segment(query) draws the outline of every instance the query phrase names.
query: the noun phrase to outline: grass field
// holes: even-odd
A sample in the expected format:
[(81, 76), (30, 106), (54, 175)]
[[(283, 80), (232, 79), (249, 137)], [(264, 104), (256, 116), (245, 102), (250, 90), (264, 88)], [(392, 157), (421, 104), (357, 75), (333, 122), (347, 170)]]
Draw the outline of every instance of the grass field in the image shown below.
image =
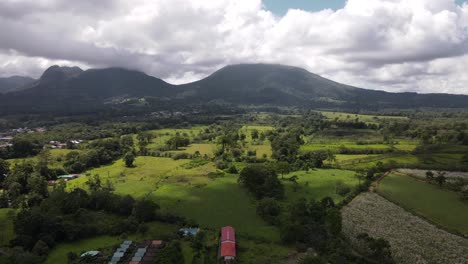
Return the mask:
[(331, 197), (337, 202), (338, 202), (345, 198), (335, 193), (336, 182), (340, 181), (351, 187), (358, 185), (358, 180), (355, 176), (355, 172), (353, 171), (332, 169), (317, 169), (313, 170), (296, 172), (285, 175), (285, 179), (295, 175), (298, 177), (298, 186), (296, 191), (294, 191), (294, 184), (288, 181), (284, 181), (286, 188), (286, 196), (288, 201), (294, 201), (300, 198), (314, 199), (319, 200), (327, 196)]
[(367, 115), (355, 114), (340, 112), (319, 112), (328, 119), (336, 119), (340, 121), (354, 121), (356, 120), (362, 122), (368, 123), (377, 124), (381, 121), (386, 120), (405, 120), (409, 119), (407, 117), (399, 116), (385, 116)]
[(9, 245), (9, 241), (14, 238), (13, 221), (13, 220), (10, 216), (14, 215), (15, 210), (11, 209), (3, 208), (4, 209), (0, 209), (0, 246), (7, 246)]
[[(109, 180), (114, 184), (116, 194), (131, 194), (132, 196), (139, 197), (145, 196), (159, 188), (165, 182), (184, 182), (188, 184), (195, 184), (205, 183), (208, 178), (202, 177), (215, 170), (213, 164), (209, 163), (199, 167), (191, 169), (186, 169), (181, 166), (191, 161), (189, 160), (174, 160), (170, 158), (162, 158), (141, 156), (136, 158), (134, 168), (126, 168), (123, 161), (119, 160), (111, 165), (105, 166), (87, 171), (86, 174), (91, 175), (99, 174), (103, 180)], [(86, 176), (68, 183), (68, 188), (72, 189), (75, 187), (84, 187), (87, 180)]]
[(217, 230), (221, 227), (227, 225), (235, 226), (238, 233), (266, 239), (275, 242), (279, 240), (279, 233), (276, 228), (268, 225), (256, 214), (256, 208), (253, 200), (237, 183), (237, 176), (233, 175), (225, 175), (227, 176), (210, 181), (205, 185), (198, 186), (175, 183), (171, 184), (166, 184), (151, 194), (151, 198), (160, 204), (163, 210), (181, 215), (194, 220), (202, 226), (213, 228)]
[[(50, 157), (49, 166), (53, 168), (63, 168), (63, 162), (64, 158), (69, 152), (74, 151), (80, 151), (80, 150), (60, 149), (50, 149)], [(12, 165), (24, 161), (31, 161), (35, 162), (37, 161), (37, 157), (30, 157), (28, 158), (8, 159), (7, 161)]]
[[(50, 253), (45, 263), (48, 264), (67, 263), (67, 252), (75, 252), (76, 254), (80, 254), (86, 251), (95, 250), (103, 251), (106, 254), (112, 254), (112, 247), (121, 243), (124, 240), (118, 236), (100, 236), (92, 238), (86, 239), (70, 243), (62, 243), (56, 246)], [(135, 234), (129, 234), (127, 240), (140, 241), (147, 239), (157, 239), (163, 236), (172, 235), (177, 231), (177, 227), (174, 225), (154, 222), (148, 224), (149, 229), (145, 235)]]
[[(269, 239), (278, 242), (279, 234), (277, 229), (268, 225), (256, 215), (255, 206), (252, 199), (237, 183), (237, 175), (227, 175), (221, 178), (211, 179), (208, 174), (215, 171), (213, 164), (209, 163), (202, 166), (190, 169), (186, 169), (181, 166), (191, 161), (187, 160), (179, 160), (175, 161), (169, 158), (143, 157), (137, 157), (134, 168), (126, 168), (121, 160), (111, 165), (98, 168), (87, 172), (89, 175), (99, 174), (103, 180), (109, 179), (113, 183), (116, 194), (129, 194), (135, 197), (150, 197), (161, 206), (162, 210), (180, 215), (194, 220), (203, 226), (217, 229), (224, 225), (233, 225), (237, 227), (238, 232), (243, 232), (251, 235)], [(68, 190), (77, 187), (85, 187), (86, 177), (82, 177), (68, 183)]]
[(421, 181), (401, 173), (393, 173), (383, 179), (378, 188), (379, 193), (388, 199), (415, 213), (448, 230), (463, 234), (468, 236), (468, 204), (461, 201), (458, 194)]

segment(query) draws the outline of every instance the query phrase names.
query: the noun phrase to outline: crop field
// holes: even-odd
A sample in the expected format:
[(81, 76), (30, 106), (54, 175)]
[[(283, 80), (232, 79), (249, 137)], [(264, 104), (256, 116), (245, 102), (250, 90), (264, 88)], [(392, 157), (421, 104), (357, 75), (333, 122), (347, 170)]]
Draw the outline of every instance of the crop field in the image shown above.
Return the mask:
[(367, 115), (355, 114), (339, 112), (319, 112), (328, 119), (331, 119), (341, 121), (351, 121), (356, 120), (361, 122), (378, 124), (380, 122), (378, 121), (387, 120), (405, 120), (409, 119), (407, 117), (399, 116), (385, 116)]
[(294, 176), (298, 176), (297, 185), (287, 180), (283, 182), (286, 188), (286, 195), (288, 202), (296, 200), (300, 198), (314, 199), (319, 200), (327, 196), (332, 197), (336, 203), (340, 201), (344, 198), (336, 193), (336, 183), (340, 182), (352, 188), (358, 185), (358, 180), (355, 176), (355, 171), (328, 169), (315, 169), (317, 170), (302, 171), (291, 173), (284, 176), (285, 179)]
[[(408, 169), (398, 169), (397, 172), (398, 172), (409, 175), (413, 177), (415, 177), (421, 180), (425, 180), (426, 178), (426, 173), (428, 170)], [(447, 178), (447, 182), (448, 181), (454, 180), (458, 178), (468, 179), (468, 172), (445, 171), (444, 171), (445, 175), (443, 175)]]
[[(98, 250), (108, 254), (112, 254), (112, 247), (119, 244), (124, 240), (118, 236), (100, 236), (92, 238), (80, 240), (75, 242), (67, 243), (61, 243), (51, 251), (45, 263), (48, 264), (67, 263), (67, 252), (74, 252), (79, 255), (83, 252), (93, 250)], [(147, 239), (151, 239), (174, 234), (177, 230), (177, 226), (173, 225), (155, 222), (153, 222), (148, 224), (148, 231), (145, 235), (137, 234), (129, 234), (127, 240), (140, 241)]]
[(392, 254), (397, 263), (409, 264), (420, 263), (468, 263), (468, 239), (463, 238), (440, 229), (426, 221), (406, 211), (397, 205), (374, 193), (363, 193), (342, 210), (343, 218), (343, 230), (346, 236), (351, 239), (355, 245), (360, 245), (355, 236), (361, 233), (366, 233), (375, 238), (383, 238), (390, 242)]
[(390, 174), (381, 181), (377, 189), (379, 193), (388, 199), (398, 204), (404, 208), (425, 218), (439, 226), (451, 231), (459, 233), (464, 235), (468, 235), (468, 204), (461, 201), (458, 193), (447, 190), (435, 186), (401, 173), (396, 172)]
[(5, 246), (9, 245), (9, 241), (14, 238), (13, 221), (14, 220), (10, 217), (13, 216), (15, 211), (12, 209), (7, 209), (3, 208), (1, 209), (0, 210), (0, 231), (1, 229), (0, 236), (0, 246)]
[[(372, 141), (367, 141), (352, 140), (346, 139), (348, 140), (339, 139), (335, 140), (331, 138), (324, 140), (325, 139), (313, 140), (309, 140), (306, 144), (301, 146), (300, 151), (305, 152), (309, 151), (326, 150), (330, 150), (336, 152), (344, 148), (354, 150), (389, 150), (393, 147), (391, 145), (379, 143), (377, 144)], [(417, 146), (416, 142), (409, 140), (401, 140), (397, 142), (399, 143), (392, 145), (396, 150), (408, 152), (413, 151)]]

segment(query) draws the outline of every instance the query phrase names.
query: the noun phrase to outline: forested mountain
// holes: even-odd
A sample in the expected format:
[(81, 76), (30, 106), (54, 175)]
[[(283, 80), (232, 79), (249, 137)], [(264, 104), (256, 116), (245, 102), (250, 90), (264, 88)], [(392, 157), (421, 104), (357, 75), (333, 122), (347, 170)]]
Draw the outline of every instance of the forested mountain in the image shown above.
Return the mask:
[(225, 67), (202, 80), (182, 86), (190, 96), (201, 101), (212, 100), (221, 100), (238, 104), (258, 104), (291, 105), (313, 107), (335, 106), (339, 107), (390, 108), (441, 107), (468, 108), (468, 96), (460, 95), (434, 94), (400, 93), (390, 93), (382, 91), (368, 90), (338, 83), (324, 78), (300, 68), (280, 65), (264, 64), (239, 64)]
[[(326, 79), (300, 68), (280, 65), (264, 64), (238, 64), (224, 67), (206, 78), (192, 83), (181, 85), (172, 85), (162, 80), (145, 74), (141, 72), (117, 68), (81, 70), (77, 67), (64, 67), (54, 66), (46, 70), (41, 78), (25, 90), (0, 95), (0, 112), (5, 113), (63, 112), (72, 113), (112, 107), (148, 107), (173, 100), (170, 106), (197, 104), (205, 104), (209, 102), (221, 102), (236, 105), (295, 106), (309, 108), (318, 108), (367, 109), (374, 110), (394, 108), (410, 109), (426, 107), (445, 108), (468, 108), (468, 95), (402, 93), (392, 93), (358, 88), (342, 84)], [(128, 104), (128, 101), (145, 103)]]
[(16, 91), (27, 88), (36, 80), (34, 79), (29, 77), (17, 76), (11, 76), (13, 77), (0, 78), (0, 93), (7, 93), (9, 92)]

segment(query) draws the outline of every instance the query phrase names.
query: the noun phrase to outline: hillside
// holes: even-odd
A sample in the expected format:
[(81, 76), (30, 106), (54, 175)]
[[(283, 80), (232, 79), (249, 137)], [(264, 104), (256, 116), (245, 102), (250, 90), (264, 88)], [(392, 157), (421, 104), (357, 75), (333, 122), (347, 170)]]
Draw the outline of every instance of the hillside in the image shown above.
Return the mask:
[(324, 78), (300, 68), (282, 65), (262, 64), (241, 64), (224, 67), (206, 78), (196, 82), (182, 86), (190, 96), (201, 101), (212, 100), (223, 100), (227, 102), (238, 104), (260, 104), (287, 105), (312, 107), (373, 108), (412, 108), (419, 107), (468, 108), (468, 96), (459, 95), (437, 94), (397, 93), (393, 93), (364, 89), (338, 83)]
[(77, 67), (63, 67), (53, 66), (46, 70), (39, 80), (30, 88), (25, 90), (12, 93), (0, 97), (2, 104), (0, 111), (9, 113), (14, 112), (40, 112), (44, 111), (51, 112), (66, 111), (70, 113), (89, 111), (101, 108), (108, 104), (119, 102), (127, 98), (152, 96), (159, 97), (169, 96), (173, 94), (171, 85), (159, 79), (152, 77), (140, 72), (117, 68), (97, 69), (92, 69), (84, 71)]
[(201, 105), (211, 102), (222, 102), (234, 105), (295, 106), (306, 108), (363, 109), (368, 110), (434, 108), (468, 108), (468, 95), (402, 93), (393, 93), (364, 89), (338, 83), (324, 78), (300, 68), (288, 66), (267, 64), (238, 64), (224, 67), (206, 78), (195, 82), (182, 85), (173, 85), (141, 72), (118, 68), (92, 69), (84, 71), (77, 67), (64, 67), (54, 66), (46, 70), (39, 80), (31, 85), (30, 88), (0, 96), (0, 112), (7, 114), (45, 112), (78, 113), (111, 107), (126, 111), (133, 109), (142, 109), (141, 106), (150, 111), (163, 106), (162, 102), (167, 103), (164, 107), (173, 108), (195, 104)]
[(13, 77), (0, 78), (0, 94), (2, 93), (6, 93), (16, 91), (27, 88), (36, 80), (34, 79), (29, 77), (17, 76), (11, 76)]

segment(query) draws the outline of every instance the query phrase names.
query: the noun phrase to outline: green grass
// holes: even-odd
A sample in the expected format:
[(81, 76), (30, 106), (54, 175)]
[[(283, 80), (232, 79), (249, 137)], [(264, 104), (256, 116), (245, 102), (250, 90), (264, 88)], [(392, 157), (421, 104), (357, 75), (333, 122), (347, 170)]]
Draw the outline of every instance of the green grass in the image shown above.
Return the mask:
[[(99, 174), (103, 180), (110, 180), (114, 186), (116, 194), (129, 194), (136, 197), (141, 197), (147, 195), (157, 189), (163, 182), (180, 181), (190, 181), (197, 184), (201, 179), (203, 183), (202, 176), (215, 170), (211, 163), (195, 168), (189, 170), (182, 167), (182, 165), (190, 162), (190, 160), (174, 160), (170, 158), (160, 158), (154, 157), (140, 156), (135, 159), (135, 168), (126, 168), (123, 161), (119, 160), (112, 164), (87, 171), (86, 174), (91, 175)], [(87, 180), (87, 176), (68, 182), (68, 189), (72, 189), (75, 187), (84, 187)]]
[[(112, 254), (112, 247), (121, 243), (124, 240), (118, 236), (99, 236), (97, 237), (81, 240), (69, 243), (62, 243), (56, 246), (49, 254), (45, 263), (48, 264), (67, 263), (67, 252), (75, 252), (76, 254), (80, 254), (86, 251), (95, 250), (103, 251), (106, 254)], [(140, 241), (147, 239), (158, 239), (164, 236), (173, 234), (177, 231), (177, 227), (174, 225), (154, 222), (148, 224), (149, 228), (147, 233), (145, 235), (135, 234), (130, 234), (128, 237), (129, 240)]]
[(238, 263), (247, 264), (275, 264), (284, 263), (283, 259), (287, 257), (289, 253), (295, 252), (294, 250), (277, 244), (269, 243), (259, 243), (254, 241), (241, 239), (236, 239), (239, 241), (238, 250)]
[(294, 191), (294, 183), (287, 181), (283, 181), (286, 188), (286, 196), (288, 202), (294, 201), (300, 198), (303, 198), (319, 200), (327, 196), (333, 198), (335, 202), (338, 202), (345, 198), (335, 193), (335, 189), (337, 181), (341, 181), (352, 188), (358, 184), (358, 180), (355, 176), (355, 172), (347, 170), (327, 169), (317, 169), (315, 170), (294, 172), (284, 176), (286, 179), (294, 175), (298, 177), (298, 187), (297, 191)]
[[(81, 150), (60, 149), (50, 149), (50, 159), (49, 166), (53, 168), (63, 168), (63, 162), (66, 155), (67, 154), (72, 151), (79, 151)], [(24, 158), (10, 159), (6, 160), (12, 165), (19, 163), (23, 161), (28, 161), (37, 162), (37, 156), (33, 157)]]
[[(121, 160), (113, 164), (88, 171), (90, 175), (99, 174), (104, 181), (108, 179), (114, 184), (116, 194), (129, 194), (135, 197), (150, 197), (161, 206), (162, 210), (192, 219), (203, 226), (218, 229), (225, 225), (233, 225), (241, 232), (275, 241), (279, 241), (279, 233), (277, 229), (268, 225), (256, 215), (254, 200), (237, 184), (237, 175), (227, 175), (221, 178), (213, 179), (209, 178), (208, 173), (216, 171), (212, 162), (189, 170), (182, 167), (191, 160), (179, 160), (175, 161), (169, 158), (143, 157), (137, 157), (134, 168), (126, 168)], [(67, 188), (72, 189), (76, 187), (86, 188), (87, 177), (68, 182)]]
[(13, 239), (14, 238), (13, 221), (13, 219), (9, 216), (14, 216), (15, 211), (14, 209), (2, 208), (4, 209), (0, 209), (0, 246), (7, 246), (9, 245), (9, 241)]
[(256, 209), (254, 201), (237, 183), (237, 176), (233, 175), (225, 175), (225, 176), (208, 182), (204, 185), (190, 185), (178, 183), (166, 184), (156, 191), (152, 193), (151, 197), (160, 204), (163, 210), (187, 217), (194, 220), (201, 225), (205, 227), (209, 227), (217, 230), (226, 225), (235, 226), (238, 233), (247, 234), (254, 237), (258, 237), (274, 241), (279, 241), (279, 233), (276, 228), (268, 225), (256, 214)]
[(382, 121), (389, 120), (405, 120), (409, 119), (407, 117), (399, 116), (386, 116), (368, 115), (354, 114), (350, 113), (338, 112), (319, 112), (328, 119), (343, 121), (353, 121), (357, 120), (361, 122), (369, 123), (373, 124), (377, 124)]
[(424, 217), (432, 222), (449, 230), (468, 235), (468, 203), (461, 202), (459, 194), (438, 187), (413, 178), (409, 176), (399, 173), (393, 173), (383, 179), (378, 188), (379, 193), (388, 199), (395, 202), (404, 208)]

